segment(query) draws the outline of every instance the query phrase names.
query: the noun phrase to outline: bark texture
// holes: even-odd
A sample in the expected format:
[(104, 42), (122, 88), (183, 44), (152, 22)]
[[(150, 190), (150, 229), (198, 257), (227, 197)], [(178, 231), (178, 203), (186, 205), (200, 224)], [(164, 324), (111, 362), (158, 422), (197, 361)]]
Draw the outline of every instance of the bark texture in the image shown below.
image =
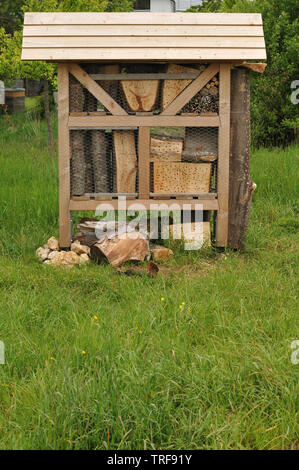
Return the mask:
[(256, 186), (253, 182), (250, 176), (250, 140), (251, 136), (250, 131), (250, 71), (246, 69), (241, 68), (232, 70), (231, 79), (231, 140), (230, 163), (229, 211), (228, 245), (232, 248), (238, 250), (244, 250), (250, 214), (252, 196)]

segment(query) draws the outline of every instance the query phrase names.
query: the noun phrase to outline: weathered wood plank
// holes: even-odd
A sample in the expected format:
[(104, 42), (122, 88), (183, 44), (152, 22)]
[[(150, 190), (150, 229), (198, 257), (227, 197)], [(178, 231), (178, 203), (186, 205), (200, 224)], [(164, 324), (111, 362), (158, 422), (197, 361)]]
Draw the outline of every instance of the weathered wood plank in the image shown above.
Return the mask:
[(70, 139), (68, 126), (69, 104), (69, 75), (68, 66), (64, 64), (60, 64), (58, 67), (58, 114), (59, 124), (58, 128), (59, 144), (58, 150), (59, 152), (59, 235), (60, 248), (65, 248), (70, 247), (71, 243), (70, 211), (69, 207), (70, 195)]

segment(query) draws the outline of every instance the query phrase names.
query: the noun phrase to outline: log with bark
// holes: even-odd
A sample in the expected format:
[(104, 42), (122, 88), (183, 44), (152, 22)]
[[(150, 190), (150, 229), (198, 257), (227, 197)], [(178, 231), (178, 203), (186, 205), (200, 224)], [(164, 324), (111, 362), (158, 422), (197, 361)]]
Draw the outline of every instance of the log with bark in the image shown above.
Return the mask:
[(247, 69), (233, 69), (231, 73), (231, 138), (229, 188), (229, 214), (228, 243), (231, 248), (240, 250), (244, 248), (249, 220), (252, 198), (253, 193), (256, 187), (250, 176), (249, 162), (250, 158), (250, 71)]

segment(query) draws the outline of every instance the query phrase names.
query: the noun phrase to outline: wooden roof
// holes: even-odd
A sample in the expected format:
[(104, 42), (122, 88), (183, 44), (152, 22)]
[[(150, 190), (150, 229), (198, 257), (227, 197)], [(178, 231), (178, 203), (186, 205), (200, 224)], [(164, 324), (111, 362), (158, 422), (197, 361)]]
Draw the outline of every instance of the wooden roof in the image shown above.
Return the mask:
[(266, 54), (261, 14), (213, 13), (135, 13), (26, 13), (24, 23), (22, 60), (43, 60), (59, 62), (72, 61), (193, 61), (223, 61), (256, 60), (266, 59)]

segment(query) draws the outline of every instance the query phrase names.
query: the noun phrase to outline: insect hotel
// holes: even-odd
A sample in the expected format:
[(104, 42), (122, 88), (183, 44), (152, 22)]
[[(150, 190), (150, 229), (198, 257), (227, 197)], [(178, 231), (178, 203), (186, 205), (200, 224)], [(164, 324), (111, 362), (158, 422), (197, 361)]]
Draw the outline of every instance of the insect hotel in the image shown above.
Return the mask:
[(193, 208), (202, 203), (206, 221), (212, 217), (214, 229), (213, 237), (217, 246), (225, 247), (229, 244), (237, 249), (241, 245), (247, 223), (251, 198), (254, 187), (249, 174), (250, 122), (249, 95), (249, 69), (261, 71), (263, 64), (252, 63), (266, 58), (261, 14), (124, 13), (26, 13), (25, 18), (22, 59), (58, 62), (59, 174), (60, 245), (65, 248), (71, 245), (71, 211), (95, 210), (99, 204), (106, 201), (117, 209), (119, 195), (125, 196), (128, 210), (137, 200), (149, 210), (153, 202), (163, 201), (164, 206), (170, 206), (175, 202), (182, 208), (186, 203)]

